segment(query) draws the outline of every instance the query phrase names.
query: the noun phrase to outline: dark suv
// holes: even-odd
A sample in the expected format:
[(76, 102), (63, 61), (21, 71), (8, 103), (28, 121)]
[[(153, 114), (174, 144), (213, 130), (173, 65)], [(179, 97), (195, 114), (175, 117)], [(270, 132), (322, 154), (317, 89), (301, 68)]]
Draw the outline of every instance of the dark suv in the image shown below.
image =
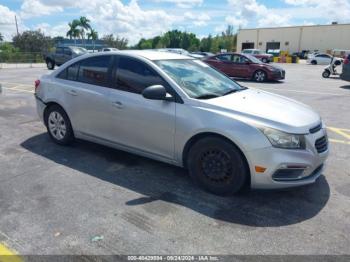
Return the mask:
[(341, 79), (346, 81), (350, 81), (350, 54), (348, 54), (344, 60), (343, 63), (342, 74), (340, 76)]
[(54, 52), (48, 53), (44, 55), (44, 59), (46, 63), (49, 70), (53, 70), (56, 65), (59, 66), (71, 59), (76, 57), (87, 53), (88, 51), (84, 48), (72, 46), (65, 47), (57, 46)]

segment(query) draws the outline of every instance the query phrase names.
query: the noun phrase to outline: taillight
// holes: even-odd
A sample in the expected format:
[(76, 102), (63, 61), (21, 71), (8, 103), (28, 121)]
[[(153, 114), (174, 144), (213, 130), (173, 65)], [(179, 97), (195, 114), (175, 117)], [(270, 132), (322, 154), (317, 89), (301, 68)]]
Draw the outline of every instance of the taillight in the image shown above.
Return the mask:
[(40, 80), (35, 80), (35, 94), (37, 92), (40, 84)]

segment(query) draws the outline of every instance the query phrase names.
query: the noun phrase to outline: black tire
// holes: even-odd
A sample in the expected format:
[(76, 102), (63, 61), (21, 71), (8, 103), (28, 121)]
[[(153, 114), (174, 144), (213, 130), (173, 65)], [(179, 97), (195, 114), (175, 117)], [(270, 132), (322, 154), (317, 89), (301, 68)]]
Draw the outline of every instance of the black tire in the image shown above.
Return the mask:
[(330, 76), (330, 71), (328, 70), (324, 70), (323, 74), (322, 72), (322, 77), (325, 78), (329, 78)]
[(266, 72), (265, 72), (262, 70), (258, 70), (254, 73), (253, 77), (254, 81), (259, 82), (265, 82), (267, 80), (267, 76)]
[(55, 62), (50, 59), (46, 60), (47, 67), (49, 70), (53, 70), (55, 67)]
[(224, 139), (216, 137), (207, 137), (209, 138), (204, 138), (196, 142), (190, 149), (188, 154), (187, 163), (190, 175), (194, 182), (205, 190), (217, 195), (231, 195), (236, 193), (243, 189), (249, 174), (249, 170), (245, 160), (238, 148)]
[[(74, 140), (74, 133), (69, 118), (63, 108), (58, 105), (52, 105), (45, 110), (44, 118), (45, 124), (47, 128), (47, 131), (51, 139), (56, 143), (60, 145), (67, 145), (71, 144)], [(62, 122), (61, 120), (57, 121), (56, 129), (56, 133), (55, 134), (54, 128), (50, 128), (55, 124), (50, 117), (54, 118), (55, 113), (62, 117)], [(65, 132), (63, 132), (63, 128), (62, 127), (64, 123), (65, 128)], [(60, 128), (57, 127), (58, 124), (60, 124)]]
[(268, 63), (268, 60), (266, 58), (262, 58), (261, 62), (262, 61), (264, 63)]
[(317, 61), (316, 60), (312, 60), (311, 63), (313, 65), (317, 65)]

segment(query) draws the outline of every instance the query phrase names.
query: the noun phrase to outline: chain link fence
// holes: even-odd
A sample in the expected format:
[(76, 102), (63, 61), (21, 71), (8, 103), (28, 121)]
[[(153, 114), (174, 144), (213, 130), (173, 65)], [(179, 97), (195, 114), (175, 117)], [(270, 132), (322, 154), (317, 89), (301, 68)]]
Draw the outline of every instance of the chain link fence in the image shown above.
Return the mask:
[(0, 68), (8, 68), (29, 67), (43, 67), (45, 66), (45, 62), (43, 56), (44, 55), (40, 52), (0, 52)]

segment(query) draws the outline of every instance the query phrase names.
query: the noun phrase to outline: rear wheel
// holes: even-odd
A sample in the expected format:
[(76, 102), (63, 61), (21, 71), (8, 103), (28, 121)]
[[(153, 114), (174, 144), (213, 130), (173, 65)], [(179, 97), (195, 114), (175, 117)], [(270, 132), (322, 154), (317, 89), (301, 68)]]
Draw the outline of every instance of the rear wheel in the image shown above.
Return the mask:
[(267, 75), (264, 71), (260, 70), (259, 70), (255, 72), (253, 76), (254, 80), (257, 82), (262, 82), (266, 81), (267, 77)]
[(323, 77), (325, 78), (329, 78), (330, 76), (330, 71), (329, 70), (325, 70), (322, 74)]
[(317, 61), (316, 60), (312, 60), (311, 63), (313, 65), (317, 65)]
[(221, 138), (213, 137), (209, 137), (200, 140), (193, 145), (189, 152), (187, 161), (190, 175), (197, 184), (209, 192), (219, 195), (230, 195), (236, 193), (242, 189), (247, 179), (249, 172), (244, 158), (239, 150), (229, 142)]
[(49, 59), (46, 61), (47, 67), (49, 70), (53, 70), (55, 66), (55, 63), (51, 60)]
[(72, 129), (70, 121), (67, 115), (63, 109), (60, 106), (56, 105), (52, 105), (46, 110), (45, 115), (45, 122), (47, 129), (48, 132), (52, 140), (56, 143), (62, 145), (67, 145), (71, 143), (74, 139), (73, 129)]

